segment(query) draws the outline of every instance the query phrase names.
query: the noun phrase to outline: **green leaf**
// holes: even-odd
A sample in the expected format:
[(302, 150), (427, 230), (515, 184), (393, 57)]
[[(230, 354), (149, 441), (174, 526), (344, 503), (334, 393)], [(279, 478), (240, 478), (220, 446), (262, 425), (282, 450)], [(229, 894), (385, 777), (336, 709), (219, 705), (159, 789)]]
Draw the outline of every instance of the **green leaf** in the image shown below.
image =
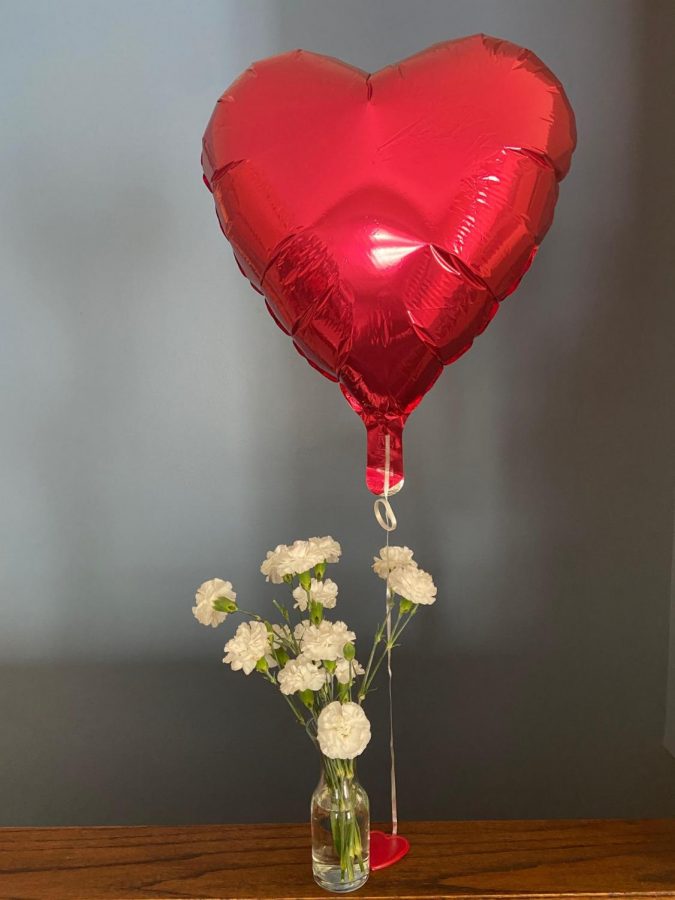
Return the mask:
[(280, 667), (285, 666), (289, 659), (289, 656), (283, 648), (279, 648), (273, 651), (276, 660)]
[(309, 689), (297, 693), (301, 701), (308, 709), (312, 710), (314, 703), (314, 693)]

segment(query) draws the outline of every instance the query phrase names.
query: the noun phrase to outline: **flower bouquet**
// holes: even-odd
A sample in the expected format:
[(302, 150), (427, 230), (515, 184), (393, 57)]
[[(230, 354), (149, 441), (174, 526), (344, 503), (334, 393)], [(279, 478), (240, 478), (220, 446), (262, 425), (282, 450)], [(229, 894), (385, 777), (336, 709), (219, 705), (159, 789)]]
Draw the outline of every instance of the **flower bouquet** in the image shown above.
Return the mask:
[(311, 803), (312, 858), (315, 881), (330, 891), (343, 892), (358, 889), (368, 879), (370, 829), (368, 796), (357, 780), (355, 760), (370, 742), (371, 728), (362, 706), (384, 661), (419, 608), (436, 600), (436, 588), (430, 575), (419, 568), (408, 547), (386, 546), (374, 560), (373, 571), (386, 582), (387, 615), (376, 629), (365, 667), (356, 659), (356, 636), (343, 621), (330, 621), (325, 614), (336, 607), (338, 585), (326, 576), (327, 566), (339, 562), (342, 547), (330, 537), (296, 541), (290, 546), (280, 545), (268, 553), (260, 568), (269, 583), (288, 585), (294, 606), (272, 600), (281, 621), (273, 622), (241, 608), (231, 582), (215, 578), (200, 585), (192, 613), (202, 625), (217, 627), (233, 614), (243, 614), (251, 619), (239, 624), (233, 637), (225, 645), (224, 662), (248, 675), (255, 672), (277, 688), (319, 752), (322, 773)]

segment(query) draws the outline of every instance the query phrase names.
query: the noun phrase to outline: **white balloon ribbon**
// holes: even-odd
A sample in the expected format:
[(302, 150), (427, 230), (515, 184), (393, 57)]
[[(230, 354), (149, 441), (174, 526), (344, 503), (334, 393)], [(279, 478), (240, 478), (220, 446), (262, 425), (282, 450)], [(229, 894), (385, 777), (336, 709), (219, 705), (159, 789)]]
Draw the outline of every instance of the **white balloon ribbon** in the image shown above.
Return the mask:
[[(390, 765), (392, 834), (396, 836), (398, 829), (398, 818), (396, 780), (393, 713), (391, 639), (392, 630), (391, 615), (392, 600), (389, 585), (389, 573), (386, 585), (386, 620), (388, 685), (389, 703), (390, 733)], [(385, 437), (385, 458), (384, 487), (383, 494), (374, 501), (374, 512), (377, 522), (386, 531), (386, 548), (389, 549), (389, 534), (397, 528), (397, 520), (389, 500), (390, 486), (390, 437), (387, 433)]]

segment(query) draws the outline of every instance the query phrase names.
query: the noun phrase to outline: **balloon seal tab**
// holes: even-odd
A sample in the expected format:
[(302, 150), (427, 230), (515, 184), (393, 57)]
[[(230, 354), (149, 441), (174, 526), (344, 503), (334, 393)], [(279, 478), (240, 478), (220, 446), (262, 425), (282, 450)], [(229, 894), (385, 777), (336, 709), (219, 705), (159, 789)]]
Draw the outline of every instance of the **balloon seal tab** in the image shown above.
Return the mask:
[(403, 486), (404, 480), (402, 446), (402, 433), (404, 421), (402, 417), (397, 417), (391, 421), (379, 419), (375, 420), (366, 419), (367, 437), (367, 452), (366, 483), (369, 490), (378, 497), (394, 496)]

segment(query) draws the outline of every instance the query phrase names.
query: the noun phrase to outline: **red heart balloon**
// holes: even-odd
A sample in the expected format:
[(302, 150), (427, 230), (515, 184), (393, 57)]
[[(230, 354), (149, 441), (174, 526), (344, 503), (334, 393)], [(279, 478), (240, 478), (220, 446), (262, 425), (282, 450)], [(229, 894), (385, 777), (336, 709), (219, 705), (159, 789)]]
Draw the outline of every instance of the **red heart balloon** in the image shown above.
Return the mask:
[(401, 860), (409, 852), (410, 844), (406, 838), (400, 835), (390, 835), (378, 830), (373, 830), (370, 834), (370, 868), (374, 871), (390, 866)]
[(390, 488), (402, 484), (402, 430), (406, 419), (446, 366), (465, 352), (524, 274), (551, 222), (560, 179), (567, 173), (575, 143), (574, 116), (561, 84), (533, 53), (505, 41), (479, 35), (437, 45), (372, 75), (337, 60), (299, 50), (254, 64), (220, 97), (204, 137), (203, 168), (223, 230), (247, 279), (264, 295), (273, 317), (311, 364), (339, 386), (368, 429), (367, 484), (375, 494), (384, 491), (385, 446), (390, 456)]

